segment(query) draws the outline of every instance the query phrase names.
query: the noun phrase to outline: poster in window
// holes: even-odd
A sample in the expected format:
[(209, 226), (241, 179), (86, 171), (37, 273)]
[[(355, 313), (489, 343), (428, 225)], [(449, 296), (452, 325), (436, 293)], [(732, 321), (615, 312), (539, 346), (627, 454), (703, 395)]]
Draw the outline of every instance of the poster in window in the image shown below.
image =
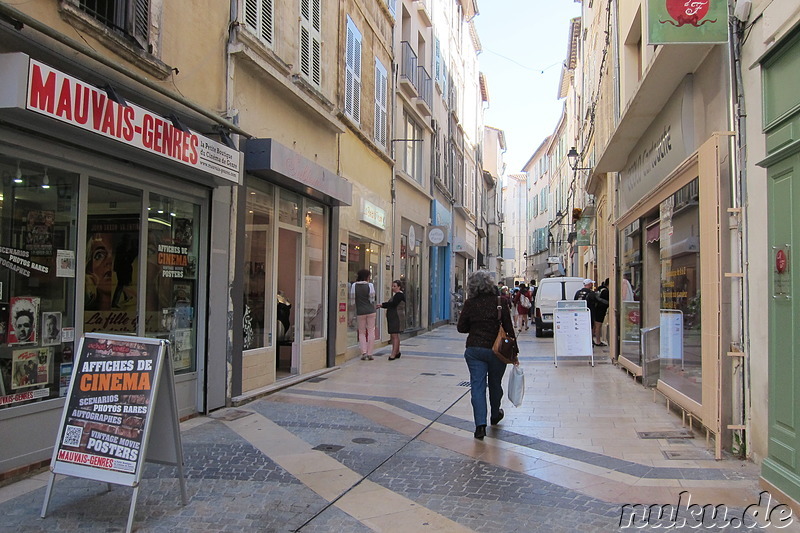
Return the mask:
[(61, 343), (62, 317), (61, 312), (44, 312), (42, 315), (42, 346), (57, 345)]
[(85, 265), (85, 300), (84, 329), (88, 332), (102, 331), (112, 333), (134, 333), (136, 329), (139, 229), (140, 225), (138, 217), (125, 216), (119, 217), (89, 217), (87, 229), (89, 236), (86, 249), (87, 253)]
[(4, 344), (6, 342), (9, 325), (9, 303), (0, 303), (0, 344)]
[(26, 388), (49, 383), (50, 373), (50, 364), (52, 352), (52, 348), (33, 348), (29, 349), (16, 350), (12, 352), (12, 370), (11, 389), (17, 389)]
[(29, 252), (32, 257), (39, 256), (51, 256), (53, 252), (53, 235), (55, 223), (55, 212), (50, 210), (31, 210), (27, 212), (25, 234), (25, 249)]
[(7, 339), (9, 344), (21, 345), (22, 344), (34, 344), (37, 339), (37, 333), (40, 299), (37, 297), (13, 297), (10, 302), (9, 326)]

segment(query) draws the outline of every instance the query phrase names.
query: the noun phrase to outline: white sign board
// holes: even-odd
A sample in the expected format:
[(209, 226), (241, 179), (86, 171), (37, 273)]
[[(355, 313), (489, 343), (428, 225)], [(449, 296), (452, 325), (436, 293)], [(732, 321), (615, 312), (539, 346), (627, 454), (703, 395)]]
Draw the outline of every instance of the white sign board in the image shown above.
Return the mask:
[(683, 314), (681, 310), (660, 309), (660, 358), (665, 359), (680, 359), (683, 368)]
[(590, 312), (588, 308), (578, 309), (557, 308), (554, 312), (554, 362), (557, 367), (558, 357), (583, 356), (588, 356), (592, 358), (591, 363), (593, 367), (592, 325)]

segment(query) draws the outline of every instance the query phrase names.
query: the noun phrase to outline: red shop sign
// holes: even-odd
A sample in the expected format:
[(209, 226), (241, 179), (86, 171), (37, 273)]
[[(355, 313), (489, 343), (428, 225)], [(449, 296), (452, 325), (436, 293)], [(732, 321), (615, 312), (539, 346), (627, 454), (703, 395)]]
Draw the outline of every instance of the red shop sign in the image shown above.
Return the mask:
[(780, 249), (776, 252), (775, 261), (775, 267), (778, 274), (782, 274), (786, 272), (788, 264), (787, 256), (785, 250)]

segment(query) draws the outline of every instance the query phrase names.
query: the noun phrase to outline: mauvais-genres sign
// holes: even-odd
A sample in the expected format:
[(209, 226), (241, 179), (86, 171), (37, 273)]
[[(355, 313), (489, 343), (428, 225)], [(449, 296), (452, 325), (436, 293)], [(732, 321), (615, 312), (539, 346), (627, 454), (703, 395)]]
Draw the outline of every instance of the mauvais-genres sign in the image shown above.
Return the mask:
[(141, 458), (147, 418), (151, 412), (151, 404), (157, 358), (159, 354), (159, 345), (104, 339), (86, 338), (75, 365), (72, 386), (57, 448), (56, 461), (70, 463), (132, 474), (136, 472)]

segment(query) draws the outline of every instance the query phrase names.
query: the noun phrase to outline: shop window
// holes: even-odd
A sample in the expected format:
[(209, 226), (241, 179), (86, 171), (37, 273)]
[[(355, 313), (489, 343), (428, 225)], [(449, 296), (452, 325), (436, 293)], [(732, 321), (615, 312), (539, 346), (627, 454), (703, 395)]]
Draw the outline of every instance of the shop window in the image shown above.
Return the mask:
[(196, 367), (198, 303), (197, 264), (199, 252), (199, 206), (186, 201), (151, 193), (147, 210), (148, 215), (145, 326), (145, 336), (168, 339), (172, 345), (173, 365), (176, 373), (194, 371)]
[(248, 183), (248, 190), (246, 207), (244, 295), (245, 306), (243, 322), (245, 351), (272, 345), (272, 315), (277, 312), (280, 325), (288, 321), (288, 309), (282, 309), (280, 299), (275, 303), (275, 295), (268, 298), (272, 268), (274, 241), (274, 190), (271, 185), (261, 182)]
[(660, 204), (659, 228), (661, 279), (660, 310), (660, 379), (698, 403), (702, 403), (701, 329), (700, 312), (700, 269), (698, 179), (696, 178)]
[(279, 223), (288, 224), (299, 228), (301, 225), (302, 201), (302, 197), (296, 194), (283, 190), (280, 191), (279, 214)]
[[(410, 242), (408, 234), (401, 234), (401, 249), (399, 270), (400, 272), (400, 279), (404, 284), (404, 292), (406, 299), (406, 320), (405, 329), (416, 329), (420, 327), (421, 305), (421, 286), (422, 272), (420, 258), (420, 243), (414, 234), (414, 242)], [(423, 230), (419, 229), (414, 232), (416, 234), (423, 234)]]
[(620, 355), (640, 366), (641, 365), (640, 340), (640, 333), (642, 312), (640, 304), (642, 281), (642, 252), (641, 243), (642, 235), (639, 221), (638, 220), (623, 229), (620, 233), (620, 247), (622, 251), (621, 264), (621, 271), (618, 285), (620, 289), (619, 295), (620, 325)]
[(2, 181), (0, 192), (0, 409), (66, 395), (72, 370), (75, 334), (75, 280), (76, 272), (78, 175), (57, 169), (0, 155), (0, 174)]
[(325, 208), (321, 205), (306, 199), (305, 219), (304, 310), (304, 320), (303, 339), (310, 339), (322, 338), (324, 334), (324, 306), (326, 290), (325, 267), (325, 259), (326, 225)]

